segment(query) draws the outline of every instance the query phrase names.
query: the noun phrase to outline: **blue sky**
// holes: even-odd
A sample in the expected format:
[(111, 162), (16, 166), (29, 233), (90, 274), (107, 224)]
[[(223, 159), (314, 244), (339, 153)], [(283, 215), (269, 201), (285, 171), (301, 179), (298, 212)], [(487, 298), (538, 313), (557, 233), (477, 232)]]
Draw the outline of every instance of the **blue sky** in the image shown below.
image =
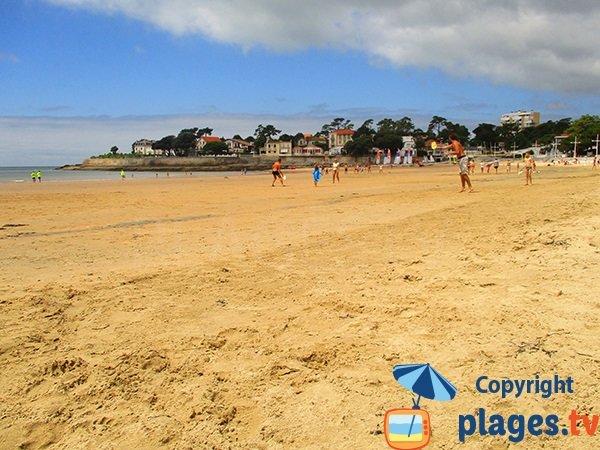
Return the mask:
[[(140, 138), (156, 139), (188, 127), (213, 127), (215, 136), (252, 135), (258, 123), (271, 123), (285, 132), (315, 132), (336, 116), (351, 119), (358, 127), (365, 119), (410, 116), (419, 127), (426, 127), (433, 114), (474, 128), (480, 122), (497, 123), (502, 113), (520, 109), (541, 111), (543, 121), (598, 113), (600, 102), (600, 53), (589, 41), (598, 42), (597, 14), (591, 2), (571, 2), (569, 11), (561, 11), (559, 2), (507, 1), (507, 8), (499, 9), (493, 2), (445, 1), (439, 12), (429, 2), (376, 0), (363, 7), (356, 1), (333, 1), (326, 5), (310, 0), (301, 3), (278, 0), (223, 0), (217, 3), (203, 0), (103, 0), (5, 0), (0, 3), (0, 149), (0, 165), (59, 164), (78, 162), (89, 155), (106, 152), (113, 144), (128, 152), (133, 141)], [(577, 33), (567, 33), (554, 40), (556, 17), (577, 28)], [(453, 23), (444, 9), (449, 3), (462, 21)]]

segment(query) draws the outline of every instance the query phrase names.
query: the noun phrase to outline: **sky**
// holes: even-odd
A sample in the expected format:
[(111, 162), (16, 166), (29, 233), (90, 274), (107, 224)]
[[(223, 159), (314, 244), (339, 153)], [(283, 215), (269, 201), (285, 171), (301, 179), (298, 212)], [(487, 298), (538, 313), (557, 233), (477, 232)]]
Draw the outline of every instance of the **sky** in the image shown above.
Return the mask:
[(88, 156), (107, 152), (114, 144), (123, 152), (131, 152), (131, 143), (140, 138), (157, 139), (190, 127), (213, 127), (215, 136), (252, 135), (259, 124), (272, 124), (285, 133), (315, 133), (337, 116), (349, 119), (358, 127), (367, 119), (411, 117), (416, 126), (424, 129), (435, 114), (473, 129), (480, 123), (498, 124), (501, 114), (518, 110), (539, 110), (543, 121), (600, 113), (600, 11), (595, 0), (330, 0), (0, 0), (0, 166), (76, 164)]

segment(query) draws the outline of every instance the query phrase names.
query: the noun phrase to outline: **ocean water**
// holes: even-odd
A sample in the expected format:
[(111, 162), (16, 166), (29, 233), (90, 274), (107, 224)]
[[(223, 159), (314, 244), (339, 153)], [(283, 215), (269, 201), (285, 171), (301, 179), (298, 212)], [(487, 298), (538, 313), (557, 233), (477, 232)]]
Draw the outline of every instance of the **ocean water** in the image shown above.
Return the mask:
[[(54, 167), (36, 167), (0, 167), (0, 183), (32, 183), (31, 172), (39, 170), (42, 172), (42, 182), (73, 181), (87, 181), (120, 180), (120, 171), (84, 171), (58, 170)], [(239, 176), (240, 171), (230, 172), (190, 172), (173, 172), (169, 172), (169, 178), (214, 177)], [(126, 178), (142, 179), (153, 178), (165, 178), (167, 177), (167, 172), (135, 172), (126, 172)]]

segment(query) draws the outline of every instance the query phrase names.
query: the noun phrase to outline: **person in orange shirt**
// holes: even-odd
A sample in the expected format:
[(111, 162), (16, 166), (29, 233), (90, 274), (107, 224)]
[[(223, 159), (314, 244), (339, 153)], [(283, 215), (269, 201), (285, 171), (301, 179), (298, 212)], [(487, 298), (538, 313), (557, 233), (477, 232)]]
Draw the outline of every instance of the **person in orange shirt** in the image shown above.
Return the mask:
[(437, 147), (440, 149), (451, 149), (451, 151), (444, 154), (444, 156), (455, 155), (457, 158), (462, 188), (460, 192), (464, 192), (467, 185), (470, 192), (474, 192), (471, 183), (468, 173), (467, 162), (468, 159), (465, 153), (462, 145), (454, 134), (449, 136), (450, 144), (443, 146)]
[(273, 178), (272, 187), (274, 187), (278, 177), (282, 186), (285, 186), (284, 183), (283, 173), (281, 169), (281, 163), (282, 159), (280, 158), (273, 164), (272, 168), (272, 172)]

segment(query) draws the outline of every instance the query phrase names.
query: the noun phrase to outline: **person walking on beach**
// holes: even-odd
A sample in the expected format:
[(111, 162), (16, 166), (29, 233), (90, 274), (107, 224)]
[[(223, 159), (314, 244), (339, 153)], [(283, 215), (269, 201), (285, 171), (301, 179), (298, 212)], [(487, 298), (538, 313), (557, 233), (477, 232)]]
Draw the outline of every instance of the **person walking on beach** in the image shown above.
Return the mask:
[(334, 159), (334, 161), (332, 164), (333, 180), (333, 184), (335, 184), (337, 178), (338, 183), (340, 182), (339, 175), (339, 168), (340, 164), (337, 159)]
[(36, 181), (37, 176), (37, 172), (35, 170), (31, 172), (31, 174), (32, 182), (35, 183)]
[(276, 182), (278, 178), (282, 186), (286, 186), (284, 184), (283, 172), (282, 174), (281, 165), (282, 159), (280, 158), (273, 164), (272, 168), (272, 172), (273, 178), (272, 187), (274, 187)]
[(443, 155), (446, 156), (456, 156), (459, 168), (459, 171), (462, 189), (458, 192), (464, 192), (467, 185), (470, 193), (474, 192), (471, 183), (468, 173), (467, 162), (467, 157), (464, 151), (464, 148), (456, 136), (453, 134), (449, 136), (450, 144), (443, 146), (437, 148), (444, 149), (453, 149)]
[(120, 175), (123, 182), (125, 179), (125, 172), (123, 168), (120, 173)]
[(40, 184), (42, 181), (42, 174), (41, 170), (37, 170), (36, 174), (37, 180)]
[(313, 172), (313, 176), (314, 186), (317, 187), (318, 187), (318, 183), (320, 180), (321, 174), (320, 169), (318, 164), (317, 163), (314, 167)]

